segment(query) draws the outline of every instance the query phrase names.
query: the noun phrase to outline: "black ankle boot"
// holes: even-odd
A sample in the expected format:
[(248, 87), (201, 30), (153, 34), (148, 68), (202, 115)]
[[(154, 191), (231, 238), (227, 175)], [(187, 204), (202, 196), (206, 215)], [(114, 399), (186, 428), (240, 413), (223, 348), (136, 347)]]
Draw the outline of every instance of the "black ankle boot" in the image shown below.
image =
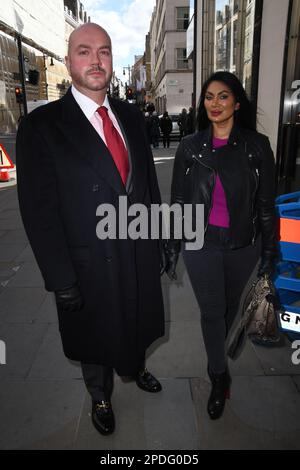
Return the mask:
[(208, 402), (207, 409), (210, 418), (214, 420), (219, 418), (222, 416), (225, 405), (225, 401), (230, 398), (230, 386), (231, 380), (228, 369), (224, 373), (218, 374), (213, 374), (209, 372), (209, 376), (212, 384), (212, 388)]

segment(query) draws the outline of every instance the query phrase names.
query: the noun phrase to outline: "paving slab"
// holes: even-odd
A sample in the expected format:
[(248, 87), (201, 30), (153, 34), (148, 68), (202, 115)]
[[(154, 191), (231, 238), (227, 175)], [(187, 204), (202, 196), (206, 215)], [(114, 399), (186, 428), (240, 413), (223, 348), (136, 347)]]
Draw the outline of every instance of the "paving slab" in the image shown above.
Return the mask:
[(49, 326), (33, 362), (30, 372), (28, 376), (31, 379), (35, 378), (44, 379), (63, 379), (82, 378), (81, 368), (79, 363), (68, 360), (64, 355), (60, 335), (57, 324), (51, 324)]
[(247, 341), (243, 350), (239, 358), (234, 361), (228, 358), (228, 363), (230, 370), (231, 375), (236, 376), (246, 375), (253, 376), (260, 375), (264, 375), (264, 370), (260, 361), (256, 354), (252, 344), (250, 341)]
[(16, 258), (15, 261), (16, 263), (20, 263), (31, 262), (36, 263), (34, 254), (33, 253), (31, 246), (28, 244), (24, 248), (19, 254)]
[(35, 287), (30, 288), (16, 287), (12, 287), (3, 290), (0, 296), (0, 321), (8, 323), (32, 323), (36, 321), (39, 316), (39, 310), (46, 296), (46, 292), (43, 288)]
[(71, 449), (75, 439), (78, 422), (85, 394), (85, 387), (83, 381), (79, 380), (50, 381), (22, 380), (7, 380), (1, 380), (0, 395), (0, 401), (2, 405), (0, 411), (0, 446), (1, 450), (24, 449)]
[(292, 376), (292, 379), (295, 384), (296, 387), (300, 394), (300, 376), (298, 375), (296, 376)]
[(191, 399), (190, 381), (187, 379), (162, 379), (163, 392), (162, 397), (155, 397), (147, 394), (146, 398), (145, 419), (145, 423), (147, 443), (147, 448), (151, 449), (166, 450), (170, 450), (174, 449), (181, 450), (193, 450), (198, 449), (198, 445), (196, 419), (195, 411)]
[[(13, 189), (9, 191), (0, 191), (0, 213), (4, 212), (2, 211), (5, 210), (10, 209), (14, 210), (15, 209), (19, 209), (19, 204), (17, 198), (12, 194), (16, 188)], [(4, 198), (2, 197), (4, 194), (9, 196), (6, 198)], [(21, 228), (24, 229), (23, 225)], [(11, 194), (9, 195), (8, 193), (10, 192)]]
[(17, 195), (13, 193), (17, 193), (16, 188), (15, 186), (15, 188), (11, 188), (11, 190), (10, 191), (6, 191), (6, 193), (10, 192), (10, 194), (8, 198), (6, 199), (5, 204), (2, 204), (1, 198), (0, 201), (0, 210), (13, 209), (19, 209), (19, 204), (17, 196)]
[(14, 188), (10, 188), (1, 190), (1, 187), (0, 190), (0, 211), (6, 210), (9, 208), (13, 208), (11, 209), (18, 207), (18, 203), (16, 187), (12, 187)]
[(27, 244), (27, 242), (22, 242), (24, 243), (12, 244), (0, 244), (0, 262), (10, 262), (14, 260), (25, 248)]
[(206, 372), (206, 354), (204, 348), (201, 330), (200, 326), (200, 322), (195, 321), (167, 322), (167, 340), (164, 338), (157, 341), (148, 349), (147, 356), (147, 367), (151, 370), (156, 370), (159, 377), (171, 377), (175, 378), (180, 377), (196, 377), (203, 376)]
[(289, 377), (237, 377), (233, 379), (231, 399), (227, 401), (222, 419), (212, 421), (208, 416), (206, 408), (210, 390), (210, 382), (202, 379), (192, 379), (192, 392), (197, 414), (200, 445), (201, 449), (215, 450), (222, 449), (245, 450), (296, 449), (300, 449), (299, 432), (300, 423), (299, 414), (300, 395)]
[(189, 321), (193, 320), (195, 321), (200, 320), (200, 312), (194, 293), (190, 284), (185, 285), (185, 286), (179, 283), (166, 283), (162, 285), (163, 292), (165, 311), (165, 317), (166, 321)]
[(2, 218), (3, 219), (10, 219), (14, 220), (17, 219), (21, 219), (21, 217), (20, 212), (18, 207), (13, 208), (9, 208), (8, 210), (7, 206), (5, 209), (1, 210), (0, 215), (0, 222)]
[[(233, 400), (232, 404), (235, 414), (242, 420), (259, 429), (278, 433), (295, 432), (300, 430), (300, 395), (291, 377), (275, 376), (262, 376), (258, 377), (237, 377), (233, 383)], [(300, 447), (300, 440), (298, 439), (299, 449)], [(245, 396), (248, 399), (244, 400)]]
[(0, 262), (0, 294), (8, 284), (11, 279), (15, 276), (17, 272), (20, 267), (18, 263), (10, 262)]
[(2, 323), (0, 326), (0, 339), (4, 341), (6, 345), (6, 364), (0, 366), (0, 378), (25, 378), (28, 374), (38, 352), (40, 346), (47, 331), (48, 325), (44, 324), (6, 324)]
[(21, 218), (19, 217), (12, 217), (10, 218), (0, 218), (0, 230), (14, 230), (21, 229), (23, 228), (23, 224)]
[(37, 313), (36, 322), (41, 323), (58, 323), (58, 319), (57, 312), (54, 295), (53, 293), (47, 292), (43, 289), (46, 294), (46, 295), (43, 302), (40, 307)]
[(143, 449), (148, 450), (197, 449), (197, 432), (195, 411), (191, 399), (190, 381), (186, 379), (162, 379), (163, 392), (155, 394), (146, 393), (139, 389), (134, 382), (125, 383), (118, 379), (115, 384), (112, 401), (116, 422), (116, 432), (110, 436), (101, 436), (94, 428), (91, 422), (91, 399), (87, 395), (75, 444), (75, 449), (90, 449), (121, 450)]
[(18, 262), (20, 268), (16, 274), (13, 279), (11, 279), (7, 286), (8, 288), (13, 287), (44, 287), (44, 281), (41, 275), (39, 268), (35, 262)]
[(1, 231), (0, 234), (0, 241), (1, 245), (4, 244), (8, 244), (25, 243), (29, 243), (25, 232), (24, 229), (17, 229), (15, 230), (7, 230), (1, 234)]
[(255, 352), (261, 363), (265, 374), (268, 375), (300, 375), (300, 364), (293, 364), (292, 356), (295, 351), (292, 347), (292, 343), (285, 337), (283, 346), (279, 347), (269, 348), (262, 346), (255, 345), (254, 348)]

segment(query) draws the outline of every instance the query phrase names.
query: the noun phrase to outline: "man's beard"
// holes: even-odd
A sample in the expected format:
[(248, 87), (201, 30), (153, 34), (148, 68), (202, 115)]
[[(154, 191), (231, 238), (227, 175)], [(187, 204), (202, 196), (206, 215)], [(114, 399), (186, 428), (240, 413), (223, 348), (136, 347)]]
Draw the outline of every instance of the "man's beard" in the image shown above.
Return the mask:
[[(101, 69), (93, 69), (88, 72), (83, 76), (75, 72), (74, 72), (71, 67), (70, 73), (71, 72), (72, 81), (76, 84), (83, 88), (89, 89), (91, 91), (98, 91), (109, 88), (108, 87), (111, 79), (111, 76), (107, 76), (106, 72)], [(99, 70), (103, 72), (103, 78), (99, 79), (96, 81), (89, 80), (89, 76), (88, 74), (93, 71), (99, 71)]]

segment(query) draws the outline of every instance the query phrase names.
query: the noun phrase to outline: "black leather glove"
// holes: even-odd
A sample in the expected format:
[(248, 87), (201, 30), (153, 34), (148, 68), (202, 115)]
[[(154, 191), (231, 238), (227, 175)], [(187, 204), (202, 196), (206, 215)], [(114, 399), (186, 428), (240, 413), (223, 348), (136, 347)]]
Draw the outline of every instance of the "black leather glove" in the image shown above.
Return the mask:
[(160, 242), (160, 276), (162, 276), (165, 271), (167, 261), (166, 254), (166, 246), (165, 242)]
[(55, 294), (57, 306), (61, 311), (68, 312), (73, 312), (79, 310), (83, 307), (83, 300), (79, 289), (77, 285), (74, 285), (69, 287), (55, 291)]
[(165, 247), (166, 263), (165, 271), (168, 276), (171, 280), (177, 280), (176, 268), (179, 256), (180, 250), (180, 241), (169, 241)]
[(273, 256), (264, 256), (264, 254), (261, 258), (261, 261), (259, 266), (257, 276), (262, 278), (265, 274), (266, 275), (271, 278), (275, 272), (275, 257)]
[(167, 242), (163, 241), (162, 240), (160, 247), (160, 276), (162, 276), (166, 270), (166, 269), (168, 265), (168, 251)]

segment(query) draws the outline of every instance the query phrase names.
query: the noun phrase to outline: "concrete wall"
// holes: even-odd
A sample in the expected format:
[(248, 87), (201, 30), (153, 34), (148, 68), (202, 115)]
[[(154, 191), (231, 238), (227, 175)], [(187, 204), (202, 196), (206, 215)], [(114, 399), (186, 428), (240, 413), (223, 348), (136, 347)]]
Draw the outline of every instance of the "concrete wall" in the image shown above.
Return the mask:
[(64, 4), (63, 0), (49, 0), (41, 5), (40, 0), (27, 0), (22, 2), (13, 0), (1, 0), (0, 16), (0, 20), (14, 29), (24, 36), (31, 39), (41, 46), (55, 53), (61, 57), (64, 57), (65, 47), (65, 32), (64, 9)]
[(279, 118), (281, 90), (285, 40), (289, 0), (264, 0), (262, 23), (260, 55), (259, 80), (258, 93), (258, 117), (259, 123), (258, 130), (268, 135), (274, 153), (276, 153)]

